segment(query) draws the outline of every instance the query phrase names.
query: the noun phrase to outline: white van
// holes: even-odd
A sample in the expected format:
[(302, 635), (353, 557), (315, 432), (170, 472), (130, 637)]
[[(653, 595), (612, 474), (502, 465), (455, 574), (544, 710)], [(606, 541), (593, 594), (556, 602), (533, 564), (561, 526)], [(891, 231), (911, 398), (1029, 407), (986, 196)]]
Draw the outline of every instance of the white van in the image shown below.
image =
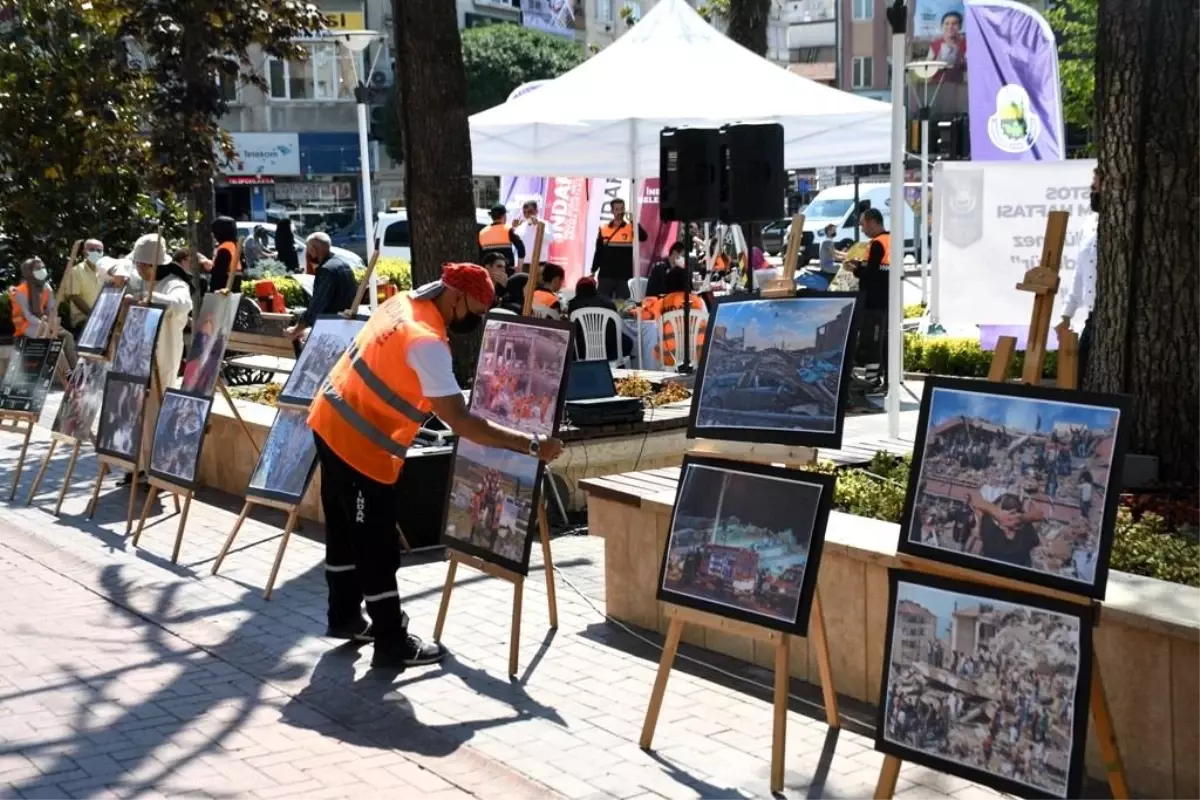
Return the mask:
[[(375, 232), (375, 248), (380, 251), (380, 258), (399, 258), (411, 262), (411, 239), (407, 208), (377, 213)], [(492, 222), (487, 210), (476, 208), (476, 217), (480, 229)]]
[[(832, 223), (839, 228), (834, 240), (840, 243), (855, 241), (857, 219), (853, 212), (854, 208), (855, 188), (852, 183), (823, 189), (805, 209), (804, 232), (813, 234), (812, 244), (805, 248), (810, 260), (816, 260), (823, 229)], [(893, 229), (890, 210), (891, 196), (891, 187), (889, 183), (860, 183), (858, 189), (859, 201), (869, 200), (872, 208), (879, 209), (884, 217), (884, 224), (889, 231)], [(914, 241), (920, 237), (915, 234), (916, 220), (910, 206), (906, 202), (903, 206), (904, 218), (904, 254), (914, 255)], [(906, 188), (919, 189), (919, 183), (907, 183)]]

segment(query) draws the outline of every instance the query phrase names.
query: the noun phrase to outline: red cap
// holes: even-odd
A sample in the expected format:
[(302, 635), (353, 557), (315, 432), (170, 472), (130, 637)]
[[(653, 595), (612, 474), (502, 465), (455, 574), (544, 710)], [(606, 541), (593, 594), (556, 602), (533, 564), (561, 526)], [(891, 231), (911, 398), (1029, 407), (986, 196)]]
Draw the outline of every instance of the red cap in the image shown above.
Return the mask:
[(588, 276), (583, 276), (577, 281), (576, 288), (582, 288), (595, 287), (597, 286), (597, 282), (595, 278)]
[(471, 263), (448, 263), (443, 265), (442, 275), (441, 279), (443, 284), (463, 292), (485, 306), (491, 306), (495, 296), (495, 290), (491, 278), (486, 269), (481, 266)]

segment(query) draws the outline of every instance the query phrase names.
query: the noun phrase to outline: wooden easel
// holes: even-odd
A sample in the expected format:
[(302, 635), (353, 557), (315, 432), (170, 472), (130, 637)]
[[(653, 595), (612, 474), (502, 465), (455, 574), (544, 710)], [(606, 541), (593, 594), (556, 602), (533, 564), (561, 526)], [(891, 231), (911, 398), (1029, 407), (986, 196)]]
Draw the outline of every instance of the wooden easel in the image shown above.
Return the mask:
[[(664, 603), (670, 621), (659, 666), (639, 741), (644, 751), (651, 748), (666, 688), (685, 624), (691, 624), (721, 633), (738, 635), (773, 645), (775, 653), (774, 663), (773, 734), (770, 785), (773, 794), (783, 791), (786, 748), (786, 725), (790, 677), (790, 646), (794, 636), (751, 623), (731, 620), (713, 614)], [(689, 452), (696, 455), (715, 456), (753, 463), (780, 464), (790, 468), (800, 468), (815, 463), (816, 450), (808, 448), (784, 448), (774, 445), (756, 445), (740, 448), (730, 443), (699, 439)], [(809, 624), (808, 637), (816, 653), (827, 723), (832, 728), (840, 728), (840, 716), (819, 586), (814, 588)], [(779, 279), (761, 292), (764, 297), (789, 297), (795, 294), (794, 281)], [(798, 242), (797, 232), (803, 225), (803, 216), (798, 214), (793, 223), (793, 234), (789, 239), (788, 251), (792, 259)]]
[[(252, 508), (256, 505), (283, 511), (287, 514), (285, 525), (269, 577), (264, 590), (264, 599), (271, 599), (284, 554), (292, 534), (298, 523), (299, 502), (290, 502), (266, 498), (247, 496), (237, 519), (211, 569), (211, 574), (216, 575), (233, 545), (240, 530)], [(371, 257), (366, 272), (358, 285), (352, 305), (343, 315), (350, 319), (355, 319), (380, 257), (377, 249)], [(411, 552), (411, 546), (397, 524), (397, 529), (402, 545), (406, 552)], [(233, 403), (222, 383), (222, 388), (232, 408)], [(309, 489), (306, 483), (301, 498)], [(255, 443), (255, 452), (260, 455), (260, 450)], [(295, 407), (284, 404), (278, 408)], [(234, 414), (242, 420), (235, 407)], [(244, 422), (243, 427), (250, 436)]]
[(59, 516), (81, 448), (82, 440), (78, 438), (50, 431), (51, 438), (50, 445), (28, 494), (25, 503), (26, 507), (31, 504), (43, 479), (58, 444), (61, 443), (71, 446), (72, 450), (54, 510), (54, 516)]
[[(1048, 218), (1042, 256), (1038, 266), (1028, 271), (1016, 289), (1034, 293), (1033, 311), (1026, 342), (1026, 355), (1021, 382), (1034, 386), (1041, 382), (1046, 356), (1046, 346), (1055, 296), (1059, 286), (1059, 273), (1069, 214), (1065, 211), (1051, 211)], [(1103, 682), (1100, 663), (1093, 648), (1089, 705), (1113, 800), (1127, 800), (1130, 796), (1127, 778), (1118, 746)], [(1098, 624), (1100, 605), (1089, 597), (1039, 586), (901, 553), (897, 558), (903, 568), (996, 588), (1020, 591), (1095, 608), (1094, 622)], [(1059, 388), (1076, 389), (1078, 382), (1078, 336), (1065, 328), (1058, 328), (1059, 344), (1056, 383)], [(1016, 345), (1015, 337), (999, 338), (987, 381), (1001, 383), (1007, 381)], [(886, 755), (878, 779), (874, 796), (878, 800), (888, 800), (893, 796), (902, 762), (899, 756)]]
[[(449, 564), (433, 635), (434, 641), (440, 643), (457, 574), (457, 568), (461, 564), (493, 577), (508, 581), (513, 584), (513, 601), (508, 670), (510, 677), (515, 676), (518, 670), (524, 581), (527, 576), (447, 547)], [(550, 630), (558, 630), (556, 590), (545, 498), (543, 494), (537, 510), (537, 518), (547, 590)], [(541, 269), (540, 259), (544, 242), (545, 224), (539, 220), (536, 229), (533, 251), (523, 307), (523, 317), (532, 315), (533, 299)]]
[(19, 456), (14, 472), (9, 498), (10, 501), (14, 499), (22, 473), (30, 439), (36, 423), (39, 418), (39, 414), (32, 412), (0, 411), (0, 428), (11, 427), (15, 432), (24, 434)]

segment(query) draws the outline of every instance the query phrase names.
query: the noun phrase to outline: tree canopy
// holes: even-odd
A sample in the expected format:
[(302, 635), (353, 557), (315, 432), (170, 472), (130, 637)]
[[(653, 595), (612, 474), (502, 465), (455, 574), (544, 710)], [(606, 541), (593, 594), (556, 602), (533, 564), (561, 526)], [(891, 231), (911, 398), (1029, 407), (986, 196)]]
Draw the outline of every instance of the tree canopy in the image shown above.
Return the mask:
[(467, 29), (462, 34), (462, 51), (468, 89), (468, 112), (472, 114), (503, 103), (514, 89), (529, 81), (555, 78), (579, 65), (586, 57), (583, 49), (568, 39), (512, 24), (498, 24)]
[(1045, 15), (1055, 33), (1058, 43), (1059, 67), (1064, 119), (1066, 123), (1088, 129), (1092, 128), (1096, 89), (1095, 74), (1098, 0), (1057, 0)]

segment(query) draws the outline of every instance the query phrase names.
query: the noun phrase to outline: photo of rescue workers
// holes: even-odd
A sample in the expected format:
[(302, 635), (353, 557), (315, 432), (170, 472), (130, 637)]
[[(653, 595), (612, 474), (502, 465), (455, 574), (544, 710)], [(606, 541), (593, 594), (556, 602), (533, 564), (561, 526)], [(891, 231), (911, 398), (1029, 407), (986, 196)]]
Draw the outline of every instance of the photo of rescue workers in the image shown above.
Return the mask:
[(486, 322), (471, 398), (470, 410), (492, 421), (526, 433), (547, 436), (554, 434), (571, 333), (571, 328), (531, 323), (530, 319), (491, 317)]

